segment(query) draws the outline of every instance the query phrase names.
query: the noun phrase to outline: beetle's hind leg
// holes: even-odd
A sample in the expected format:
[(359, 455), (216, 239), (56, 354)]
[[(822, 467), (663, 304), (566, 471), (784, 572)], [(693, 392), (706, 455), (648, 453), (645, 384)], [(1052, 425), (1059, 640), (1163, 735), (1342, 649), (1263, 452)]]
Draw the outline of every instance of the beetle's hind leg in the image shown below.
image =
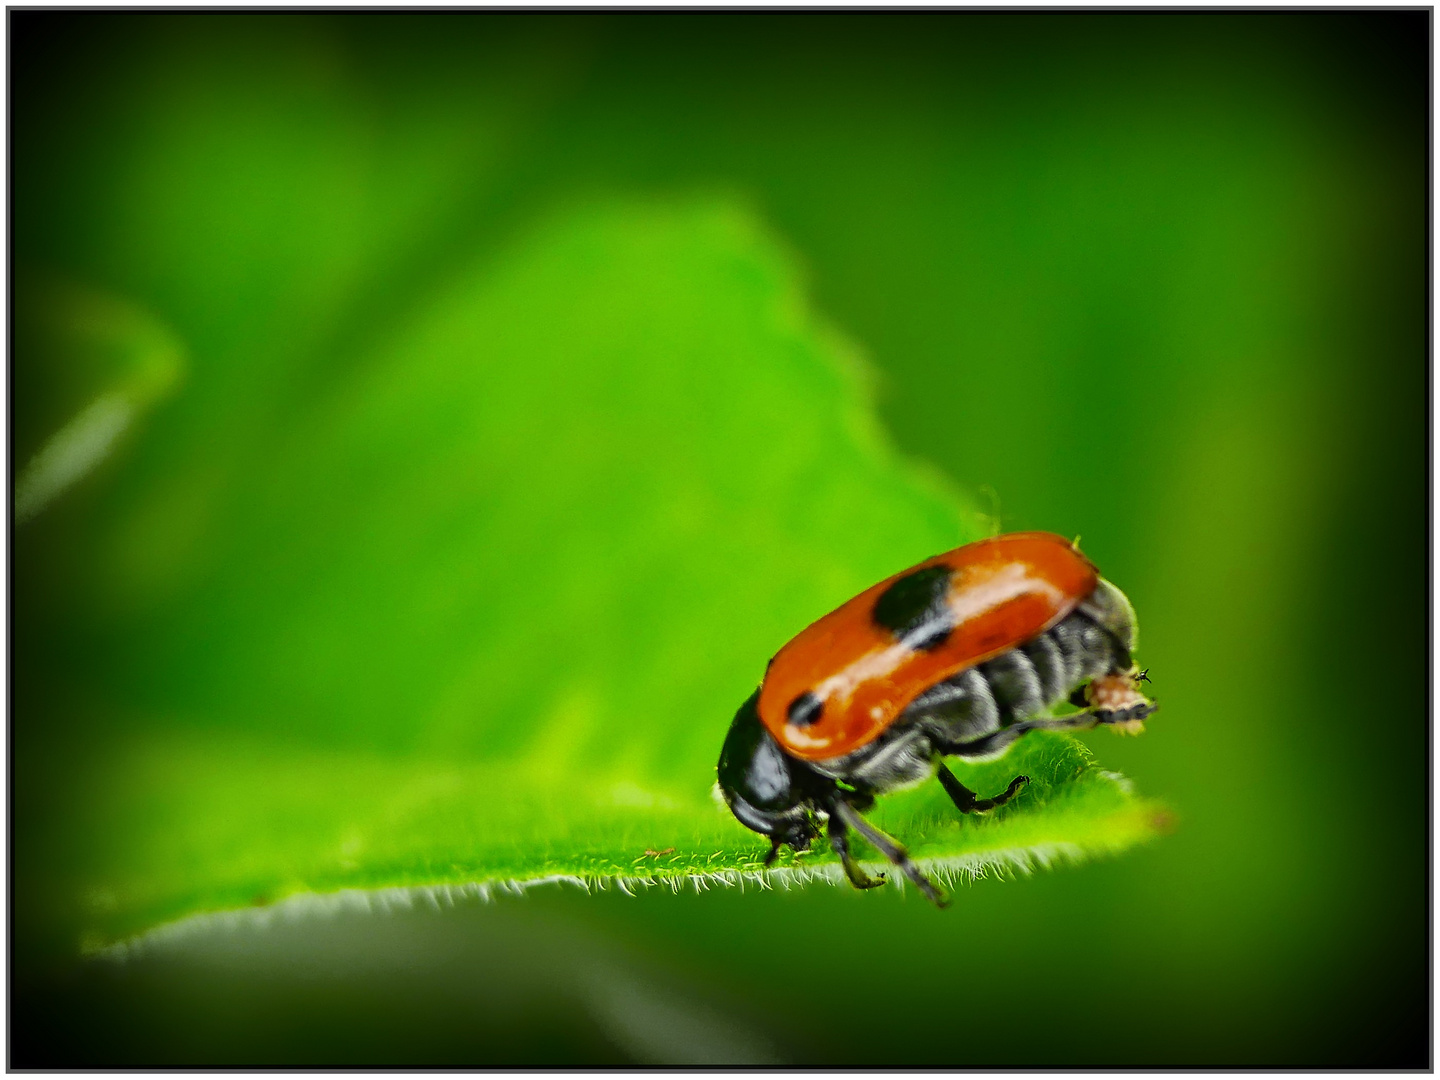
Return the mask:
[(1028, 732), (1037, 730), (1054, 731), (1086, 730), (1102, 725), (1133, 731), (1134, 725), (1155, 712), (1159, 707), (1147, 700), (1119, 710), (1093, 709), (1060, 717), (1042, 718), (1020, 721), (983, 737), (967, 741), (950, 741), (937, 743), (937, 748), (942, 754), (968, 758), (991, 756), (1003, 751)]
[(910, 857), (907, 851), (900, 843), (869, 824), (841, 794), (837, 793), (830, 806), (832, 820), (839, 819), (842, 828), (847, 825), (858, 832), (906, 875), (928, 899), (940, 907), (947, 906), (948, 900), (923, 873)]
[(978, 799), (976, 792), (970, 790), (956, 778), (941, 761), (937, 766), (937, 777), (947, 793), (961, 813), (984, 812), (1000, 806), (1011, 800), (1030, 779), (1027, 775), (1016, 776), (1003, 793), (992, 798)]
[(853, 886), (858, 889), (868, 889), (884, 885), (884, 874), (871, 878), (857, 863), (850, 851), (847, 826), (836, 813), (829, 816), (828, 829), (831, 846), (841, 861), (847, 876)]
[(967, 758), (990, 756), (1003, 751), (1028, 732), (1037, 730), (1058, 731), (1085, 730), (1095, 727), (1101, 721), (1101, 717), (1089, 711), (1060, 717), (1035, 719), (1019, 721), (985, 736), (966, 741), (951, 741), (938, 743), (937, 748), (943, 755)]

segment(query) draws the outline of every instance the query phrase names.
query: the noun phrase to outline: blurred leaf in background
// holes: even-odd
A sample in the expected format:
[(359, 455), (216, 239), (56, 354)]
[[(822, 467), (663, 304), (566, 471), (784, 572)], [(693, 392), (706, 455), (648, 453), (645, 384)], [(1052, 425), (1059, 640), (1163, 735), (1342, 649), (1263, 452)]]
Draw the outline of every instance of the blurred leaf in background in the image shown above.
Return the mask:
[[(31, 475), (52, 477), (14, 534), (13, 746), (17, 1063), (797, 1061), (818, 1063), (1423, 1065), (1425, 1060), (1425, 212), (1427, 12), (1267, 13), (551, 14), (17, 13), (12, 16), (17, 500)], [(1084, 872), (966, 890), (951, 912), (833, 889), (691, 895), (547, 893), (423, 914), (338, 914), (312, 937), (219, 928), (112, 968), (71, 961), (82, 926), (95, 944), (216, 899), (265, 905), (295, 887), (413, 880), (412, 822), (436, 839), (415, 879), (466, 880), (453, 858), (516, 806), (483, 807), (484, 762), (521, 760), (607, 779), (602, 797), (678, 802), (777, 643), (858, 587), (983, 527), (945, 482), (892, 456), (888, 439), (965, 485), (997, 491), (1002, 526), (1072, 532), (1136, 603), (1163, 711), (1145, 741), (1103, 743), (1102, 759), (1176, 802), (1182, 827), (1164, 844)], [(796, 1022), (794, 988), (822, 957), (841, 965), (884, 1047), (858, 1025)], [(537, 969), (521, 1023), (477, 1023), (495, 996), (458, 954), (497, 971)], [(544, 941), (565, 940), (637, 991), (597, 991)], [(89, 431), (89, 457), (52, 448), (106, 394), (126, 407)], [(881, 435), (840, 334), (878, 364)], [(1378, 641), (1391, 684), (1380, 707), (1351, 687), (1371, 684)], [(992, 988), (1010, 987), (1042, 1009), (995, 1008)], [(639, 701), (652, 721), (616, 731)], [(653, 717), (687, 717), (657, 741)], [(579, 1001), (591, 1020), (560, 1037)]]

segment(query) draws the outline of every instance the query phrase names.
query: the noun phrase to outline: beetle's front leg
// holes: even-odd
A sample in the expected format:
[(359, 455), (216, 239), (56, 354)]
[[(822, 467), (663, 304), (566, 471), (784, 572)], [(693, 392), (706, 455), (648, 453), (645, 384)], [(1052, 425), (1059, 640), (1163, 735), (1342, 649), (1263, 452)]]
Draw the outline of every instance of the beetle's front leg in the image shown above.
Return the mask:
[(775, 863), (779, 855), (783, 841), (776, 837), (771, 836), (771, 849), (763, 860), (762, 865), (768, 869)]
[(832, 818), (838, 816), (844, 824), (853, 828), (875, 847), (892, 863), (899, 867), (930, 901), (943, 908), (949, 904), (942, 892), (934, 886), (914, 862), (901, 844), (865, 821), (841, 793), (837, 792), (830, 809)]
[(831, 846), (841, 861), (847, 876), (853, 886), (858, 889), (868, 889), (884, 885), (884, 875), (874, 878), (870, 877), (857, 863), (850, 850), (848, 838), (848, 830), (842, 819), (833, 812), (829, 817), (828, 830)]

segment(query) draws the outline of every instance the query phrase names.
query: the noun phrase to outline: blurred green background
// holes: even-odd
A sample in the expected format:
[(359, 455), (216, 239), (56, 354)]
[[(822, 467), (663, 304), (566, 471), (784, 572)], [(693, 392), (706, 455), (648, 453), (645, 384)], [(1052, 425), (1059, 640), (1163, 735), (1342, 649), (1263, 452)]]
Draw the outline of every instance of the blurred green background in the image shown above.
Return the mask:
[[(11, 1064), (455, 1064), (775, 1061), (807, 1064), (1425, 1066), (1429, 1061), (1427, 300), (1429, 12), (534, 13), (10, 13), (14, 302), (11, 458), (19, 468), (83, 405), (109, 393), (138, 419), (114, 453), (13, 532)], [(1161, 711), (1142, 740), (1088, 739), (1100, 759), (1176, 809), (1174, 834), (1113, 861), (966, 889), (941, 913), (888, 889), (596, 894), (554, 885), (515, 897), (209, 931), (117, 964), (80, 960), (48, 890), (89, 761), (184, 722), (233, 726), (268, 695), (312, 696), (315, 728), (286, 736), (395, 754), (408, 737), (346, 724), (346, 710), (432, 680), (438, 661), (398, 640), (392, 665), (347, 684), (342, 659), (303, 653), (275, 685), (217, 677), (257, 654), (276, 595), (359, 624), (406, 592), (408, 567), (354, 586), (287, 577), (286, 551), (339, 544), (349, 490), (316, 494), (317, 472), (284, 475), (327, 415), (383, 382), (383, 343), (457, 279), (579, 206), (673, 207), (730, 206), (803, 274), (803, 303), (865, 356), (887, 437), (1013, 529), (1070, 533), (1135, 602)], [(402, 396), (369, 430), (394, 431), (393, 460), (335, 434), (321, 455), (365, 478), (403, 470), (437, 428), (408, 423)], [(795, 515), (870, 535), (877, 577), (918, 557), (820, 492)], [(268, 544), (280, 552), (263, 586), (205, 585), (205, 565)], [(757, 666), (778, 642), (716, 609), (695, 613), (692, 647), (737, 635)], [(716, 748), (739, 696), (722, 687), (696, 705), (690, 739)], [(246, 486), (264, 514), (212, 525), (214, 493)], [(545, 446), (547, 469), (583, 472), (587, 447), (566, 430)], [(636, 612), (592, 596), (595, 625), (625, 627)], [(683, 421), (703, 433), (724, 410), (701, 407)], [(767, 418), (779, 441), (804, 410)], [(455, 531), (454, 517), (413, 522), (416, 530)], [(813, 601), (797, 583), (783, 619)], [(682, 588), (645, 601), (685, 609)], [(695, 392), (762, 395), (720, 382)]]

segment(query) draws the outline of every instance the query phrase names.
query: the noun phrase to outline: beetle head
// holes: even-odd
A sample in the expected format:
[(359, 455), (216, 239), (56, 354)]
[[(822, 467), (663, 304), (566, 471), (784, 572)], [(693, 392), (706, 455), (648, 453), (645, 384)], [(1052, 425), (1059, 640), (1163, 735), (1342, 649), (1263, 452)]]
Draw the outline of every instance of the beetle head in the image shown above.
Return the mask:
[(757, 706), (758, 690), (738, 710), (725, 741), (717, 768), (720, 791), (727, 805), (742, 825), (797, 850), (807, 850), (818, 832), (814, 817), (816, 788), (826, 783), (802, 762), (788, 756), (760, 722)]

